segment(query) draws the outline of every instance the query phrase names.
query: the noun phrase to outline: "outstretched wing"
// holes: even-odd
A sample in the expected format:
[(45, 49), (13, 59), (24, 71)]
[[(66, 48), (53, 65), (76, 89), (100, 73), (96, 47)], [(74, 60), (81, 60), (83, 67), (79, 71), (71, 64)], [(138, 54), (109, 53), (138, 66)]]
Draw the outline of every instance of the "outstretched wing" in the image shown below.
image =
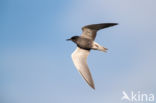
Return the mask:
[(116, 25), (118, 24), (116, 23), (102, 23), (100, 24), (95, 24), (89, 25), (82, 27), (82, 32), (83, 30), (82, 36), (83, 36), (90, 39), (94, 40), (96, 36), (96, 32), (101, 29), (102, 29)]
[(80, 49), (78, 46), (74, 52), (73, 52), (71, 56), (74, 64), (77, 69), (83, 77), (88, 84), (94, 89), (95, 89), (93, 80), (90, 72), (87, 64), (87, 58), (89, 54), (89, 51), (88, 50)]

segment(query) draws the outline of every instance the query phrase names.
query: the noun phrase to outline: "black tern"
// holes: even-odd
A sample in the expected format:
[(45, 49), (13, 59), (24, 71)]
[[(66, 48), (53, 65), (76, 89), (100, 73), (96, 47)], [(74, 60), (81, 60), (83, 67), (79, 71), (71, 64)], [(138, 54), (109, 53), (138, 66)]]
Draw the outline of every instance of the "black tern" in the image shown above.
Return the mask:
[(107, 50), (108, 49), (100, 45), (94, 41), (96, 36), (96, 34), (98, 30), (113, 26), (117, 25), (117, 23), (102, 23), (100, 24), (95, 24), (89, 25), (82, 27), (82, 31), (83, 31), (81, 35), (82, 36), (74, 36), (69, 39), (66, 40), (70, 40), (74, 42), (77, 46), (76, 50), (73, 52), (71, 56), (74, 64), (77, 69), (88, 84), (94, 89), (95, 89), (94, 82), (93, 80), (87, 64), (87, 58), (91, 49), (106, 52)]

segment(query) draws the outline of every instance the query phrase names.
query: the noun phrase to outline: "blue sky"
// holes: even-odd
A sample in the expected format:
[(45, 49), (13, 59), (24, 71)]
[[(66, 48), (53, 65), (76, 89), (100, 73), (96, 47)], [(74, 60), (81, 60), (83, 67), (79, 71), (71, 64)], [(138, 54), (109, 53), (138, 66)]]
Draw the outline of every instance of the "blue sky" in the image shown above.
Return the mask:
[[(156, 59), (156, 31), (155, 27), (156, 23), (156, 13), (155, 0), (91, 0), (68, 0), (64, 1), (58, 0), (1, 0), (0, 3), (0, 68), (0, 99), (1, 103), (77, 103), (93, 103), (97, 102), (104, 103), (112, 103), (121, 102), (122, 92), (124, 90), (128, 92), (131, 91), (139, 91), (156, 94), (156, 85), (155, 81), (156, 65), (155, 63)], [(96, 90), (92, 90), (85, 82), (75, 68), (70, 57), (71, 54), (77, 46), (71, 42), (64, 41), (74, 35), (81, 35), (81, 27), (85, 25), (98, 23), (102, 23), (106, 22), (111, 22), (118, 23), (120, 25), (99, 31), (96, 40), (100, 44), (108, 48), (108, 53), (105, 53), (97, 51), (91, 51), (91, 52), (88, 58), (88, 63), (94, 79)]]

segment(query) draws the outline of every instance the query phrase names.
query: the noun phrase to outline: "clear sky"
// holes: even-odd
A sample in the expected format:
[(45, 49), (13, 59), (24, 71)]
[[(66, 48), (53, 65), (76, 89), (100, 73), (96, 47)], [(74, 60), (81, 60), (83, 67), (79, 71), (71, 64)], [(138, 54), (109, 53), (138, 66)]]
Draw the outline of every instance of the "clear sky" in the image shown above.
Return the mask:
[[(152, 93), (156, 95), (156, 84), (155, 80), (156, 76), (156, 45), (156, 1), (154, 0), (0, 0), (0, 103), (122, 103), (127, 103), (121, 100), (123, 90), (129, 93), (131, 91), (140, 91), (144, 93)], [(92, 90), (86, 83), (74, 67), (70, 56), (76, 47), (75, 43), (64, 41), (72, 36), (81, 34), (81, 27), (85, 25), (99, 23), (106, 23), (108, 22), (119, 23), (119, 25), (99, 31), (96, 40), (100, 44), (108, 48), (108, 53), (105, 53), (97, 51), (91, 51), (91, 52), (88, 58), (88, 62), (95, 84), (96, 90)]]

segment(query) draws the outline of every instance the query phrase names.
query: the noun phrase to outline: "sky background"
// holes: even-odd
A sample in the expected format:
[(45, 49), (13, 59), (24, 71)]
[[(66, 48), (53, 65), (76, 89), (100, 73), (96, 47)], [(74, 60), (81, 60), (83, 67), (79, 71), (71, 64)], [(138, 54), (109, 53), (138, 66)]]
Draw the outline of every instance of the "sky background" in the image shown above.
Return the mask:
[[(156, 4), (156, 0), (0, 0), (0, 103), (127, 103), (127, 101), (121, 101), (122, 91), (126, 91), (127, 93), (141, 91), (141, 93), (154, 94), (156, 95), (156, 48)], [(99, 31), (97, 35), (96, 42), (108, 48), (108, 53), (105, 53), (97, 51), (91, 51), (87, 61), (95, 83), (96, 90), (91, 89), (76, 70), (73, 64), (70, 56), (76, 47), (74, 43), (64, 40), (72, 36), (81, 34), (81, 27), (85, 25), (99, 23), (106, 23), (108, 22), (119, 23), (119, 25)]]

